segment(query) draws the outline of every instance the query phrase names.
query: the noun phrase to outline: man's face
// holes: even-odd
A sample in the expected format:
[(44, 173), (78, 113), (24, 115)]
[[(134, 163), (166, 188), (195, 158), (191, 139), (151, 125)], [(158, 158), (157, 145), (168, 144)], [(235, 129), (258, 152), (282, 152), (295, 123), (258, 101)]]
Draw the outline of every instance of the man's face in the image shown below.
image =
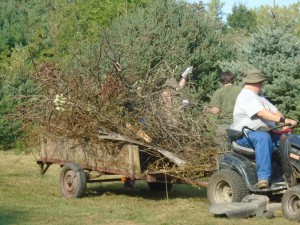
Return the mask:
[(259, 92), (261, 95), (262, 91), (264, 85), (264, 81), (258, 83)]

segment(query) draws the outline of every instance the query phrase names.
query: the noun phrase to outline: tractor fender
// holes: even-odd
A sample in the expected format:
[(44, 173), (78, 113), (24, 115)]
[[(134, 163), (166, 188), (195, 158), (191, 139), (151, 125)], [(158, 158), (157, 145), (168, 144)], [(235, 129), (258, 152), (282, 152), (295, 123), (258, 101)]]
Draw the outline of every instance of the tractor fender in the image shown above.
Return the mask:
[(256, 165), (253, 163), (248, 159), (241, 155), (237, 154), (233, 152), (228, 152), (221, 155), (219, 161), (219, 169), (231, 169), (237, 172), (244, 180), (247, 187), (250, 191), (254, 191), (253, 188), (256, 182), (257, 182), (257, 178)]
[(300, 135), (291, 134), (287, 136), (287, 139), (291, 145), (295, 146), (296, 148), (300, 149)]
[(300, 141), (300, 137), (299, 135), (289, 134), (291, 135), (287, 135), (285, 139), (280, 140), (279, 145), (280, 157), (284, 175), (285, 178), (290, 185), (293, 186), (297, 185), (297, 183), (296, 179), (293, 175), (293, 166), (295, 171), (300, 171), (300, 166), (297, 159), (296, 160), (291, 158), (290, 155), (291, 154), (299, 155)]

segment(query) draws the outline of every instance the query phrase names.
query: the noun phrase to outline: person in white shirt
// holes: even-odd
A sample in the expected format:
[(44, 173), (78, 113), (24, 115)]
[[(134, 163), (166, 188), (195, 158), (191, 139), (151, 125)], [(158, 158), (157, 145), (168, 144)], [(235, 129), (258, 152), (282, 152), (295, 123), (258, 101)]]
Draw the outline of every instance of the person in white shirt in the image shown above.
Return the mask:
[(261, 94), (264, 83), (266, 79), (260, 70), (253, 70), (248, 72), (247, 76), (243, 80), (245, 84), (244, 87), (238, 96), (235, 105), (233, 113), (233, 124), (229, 127), (235, 130), (242, 131), (243, 127), (248, 127), (247, 132), (247, 136), (243, 136), (242, 138), (236, 140), (237, 144), (246, 147), (254, 148), (255, 152), (255, 157), (257, 169), (258, 183), (257, 181), (256, 187), (261, 189), (269, 187), (271, 174), (271, 159), (274, 143), (271, 136), (268, 132), (260, 131), (264, 127), (271, 127), (275, 125), (275, 123), (289, 123), (293, 126), (297, 126), (297, 122), (293, 119), (285, 118), (281, 112)]

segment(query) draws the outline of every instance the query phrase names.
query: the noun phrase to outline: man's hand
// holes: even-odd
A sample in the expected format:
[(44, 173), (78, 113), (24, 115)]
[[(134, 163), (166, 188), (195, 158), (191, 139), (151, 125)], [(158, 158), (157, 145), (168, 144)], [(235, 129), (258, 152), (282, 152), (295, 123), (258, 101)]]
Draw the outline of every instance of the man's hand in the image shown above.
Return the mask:
[(187, 79), (190, 73), (192, 73), (192, 71), (193, 67), (191, 66), (187, 67), (187, 68), (181, 75), (182, 78)]
[(290, 119), (286, 118), (285, 121), (285, 123), (289, 123), (293, 126), (291, 127), (296, 127), (297, 125), (297, 121)]

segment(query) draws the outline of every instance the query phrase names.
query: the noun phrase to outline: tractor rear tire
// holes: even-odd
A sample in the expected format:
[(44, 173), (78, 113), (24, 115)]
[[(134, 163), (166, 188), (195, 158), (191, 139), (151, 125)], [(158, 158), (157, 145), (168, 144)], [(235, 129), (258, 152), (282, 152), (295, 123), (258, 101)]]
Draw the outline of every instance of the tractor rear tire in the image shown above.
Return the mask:
[(235, 202), (240, 202), (245, 196), (249, 194), (249, 191), (242, 177), (236, 172), (232, 170), (228, 169), (223, 169), (219, 171), (218, 171), (212, 175), (210, 179), (208, 184), (207, 193), (210, 204), (228, 203)]

